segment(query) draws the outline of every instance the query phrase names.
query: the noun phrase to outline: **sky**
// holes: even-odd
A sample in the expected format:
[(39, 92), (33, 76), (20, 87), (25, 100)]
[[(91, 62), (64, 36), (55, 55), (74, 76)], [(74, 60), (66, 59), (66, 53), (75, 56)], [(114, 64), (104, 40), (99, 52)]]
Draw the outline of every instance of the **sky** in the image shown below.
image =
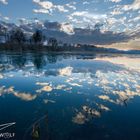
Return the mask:
[[(18, 23), (20, 19), (26, 21), (37, 18), (37, 19), (42, 20), (56, 21), (60, 23), (70, 23), (73, 27), (88, 28), (94, 28), (98, 22), (101, 26), (101, 30), (102, 32), (111, 31), (115, 33), (125, 32), (127, 34), (131, 34), (138, 32), (139, 29), (140, 31), (140, 0), (0, 0), (0, 19), (5, 21), (10, 22)], [(138, 35), (134, 37), (136, 38), (136, 42), (132, 38), (123, 46), (129, 46), (134, 44), (136, 47), (140, 49), (138, 45), (140, 42), (140, 37), (138, 33), (137, 33)], [(114, 43), (112, 46), (113, 47)]]

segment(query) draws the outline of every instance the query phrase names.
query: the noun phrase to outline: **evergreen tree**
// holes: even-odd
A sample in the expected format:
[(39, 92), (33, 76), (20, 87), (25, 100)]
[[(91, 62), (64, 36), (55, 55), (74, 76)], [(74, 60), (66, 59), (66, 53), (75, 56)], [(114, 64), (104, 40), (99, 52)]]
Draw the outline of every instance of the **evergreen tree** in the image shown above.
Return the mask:
[(11, 34), (10, 38), (11, 42), (15, 42), (20, 44), (21, 43), (25, 42), (25, 36), (23, 32), (21, 31), (23, 30), (18, 29), (17, 30), (13, 30), (11, 33)]
[(33, 36), (32, 37), (35, 44), (37, 44), (41, 42), (43, 38), (42, 32), (38, 30), (33, 34)]

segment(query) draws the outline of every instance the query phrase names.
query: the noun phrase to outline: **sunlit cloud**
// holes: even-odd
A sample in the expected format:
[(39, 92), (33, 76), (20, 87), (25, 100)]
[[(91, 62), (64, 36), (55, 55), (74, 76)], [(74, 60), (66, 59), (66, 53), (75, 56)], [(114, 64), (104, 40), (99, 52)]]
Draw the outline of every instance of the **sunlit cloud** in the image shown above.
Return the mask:
[(87, 106), (83, 106), (82, 109), (83, 107), (83, 111), (90, 115), (94, 116), (95, 117), (100, 117), (101, 115), (101, 113), (95, 109), (93, 109)]
[(59, 69), (59, 75), (62, 76), (71, 76), (73, 68), (71, 67), (64, 67), (66, 68)]
[(135, 10), (139, 10), (140, 8), (140, 1), (139, 0), (135, 0), (131, 3), (133, 4), (124, 5), (123, 8), (124, 11)]
[(44, 91), (45, 92), (50, 92), (54, 89), (49, 85), (48, 86), (44, 86), (44, 87), (38, 90), (35, 91), (39, 93), (40, 93)]
[(21, 99), (22, 100), (27, 101), (31, 101), (35, 99), (36, 99), (37, 95), (33, 95), (29, 93), (20, 93), (15, 91), (13, 94), (15, 96)]
[(12, 86), (8, 88), (5, 87), (5, 86), (1, 86), (3, 87), (0, 87), (0, 96), (2, 96), (6, 94), (11, 94), (18, 98), (20, 98), (22, 100), (27, 101), (31, 101), (36, 99), (37, 95), (38, 94), (34, 94), (34, 95), (30, 93), (20, 92), (14, 89), (14, 87)]
[(109, 111), (111, 110), (107, 107), (101, 104), (100, 106), (99, 104), (100, 109), (105, 111)]
[(85, 117), (85, 115), (80, 112), (78, 112), (74, 118), (73, 116), (72, 122), (74, 122), (74, 123), (82, 125), (83, 124), (87, 121), (89, 120)]
[(101, 117), (101, 113), (97, 110), (93, 108), (91, 108), (87, 106), (82, 106), (82, 110), (77, 112), (75, 116), (75, 117), (72, 118), (72, 122), (77, 124), (82, 125), (91, 120), (92, 119), (94, 118), (92, 117), (97, 118)]
[(65, 32), (70, 35), (73, 34), (74, 34), (74, 29), (72, 25), (68, 23), (62, 23), (60, 29), (60, 30)]
[(36, 13), (43, 13), (52, 14), (54, 10), (58, 10), (60, 12), (68, 12), (68, 9), (64, 9), (66, 8), (62, 5), (56, 5), (51, 2), (52, 1), (46, 1), (34, 0), (32, 1), (37, 4), (42, 8), (38, 9), (37, 9), (32, 10)]
[(114, 100), (110, 99), (110, 97), (106, 95), (102, 95), (98, 96), (100, 99), (114, 103)]

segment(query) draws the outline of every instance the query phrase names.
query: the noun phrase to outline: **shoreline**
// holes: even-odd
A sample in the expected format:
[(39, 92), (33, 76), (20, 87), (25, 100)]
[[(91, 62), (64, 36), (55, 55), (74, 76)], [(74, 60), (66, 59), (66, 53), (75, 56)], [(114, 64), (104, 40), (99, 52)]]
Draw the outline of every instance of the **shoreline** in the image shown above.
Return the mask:
[(61, 47), (63, 46), (57, 46), (57, 48), (53, 48), (52, 46), (45, 46), (38, 44), (39, 45), (35, 44), (12, 44), (6, 43), (8, 44), (0, 44), (0, 53), (2, 52), (6, 53), (10, 52), (17, 53), (35, 53), (52, 54), (67, 54), (71, 55), (86, 54), (92, 55), (97, 54), (123, 54), (121, 55), (125, 54), (125, 55), (129, 54), (136, 55), (140, 55), (140, 51), (138, 50), (129, 50), (127, 51), (114, 49), (106, 48), (99, 48), (95, 46), (89, 46), (91, 45), (84, 47), (86, 46), (78, 47), (71, 46), (67, 46)]

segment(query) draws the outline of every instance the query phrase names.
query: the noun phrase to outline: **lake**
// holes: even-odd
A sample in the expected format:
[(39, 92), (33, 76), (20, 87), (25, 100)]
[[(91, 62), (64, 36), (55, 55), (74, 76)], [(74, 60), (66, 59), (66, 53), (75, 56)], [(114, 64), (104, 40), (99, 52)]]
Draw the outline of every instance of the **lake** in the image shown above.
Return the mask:
[(77, 54), (73, 55), (69, 54), (41, 53), (7, 53), (0, 53), (0, 125), (8, 123), (12, 123), (14, 124), (2, 130), (0, 128), (0, 133), (8, 132), (15, 135), (8, 139), (21, 140), (97, 140), (116, 140), (120, 139), (127, 140), (140, 140), (140, 61), (140, 55), (103, 54)]

